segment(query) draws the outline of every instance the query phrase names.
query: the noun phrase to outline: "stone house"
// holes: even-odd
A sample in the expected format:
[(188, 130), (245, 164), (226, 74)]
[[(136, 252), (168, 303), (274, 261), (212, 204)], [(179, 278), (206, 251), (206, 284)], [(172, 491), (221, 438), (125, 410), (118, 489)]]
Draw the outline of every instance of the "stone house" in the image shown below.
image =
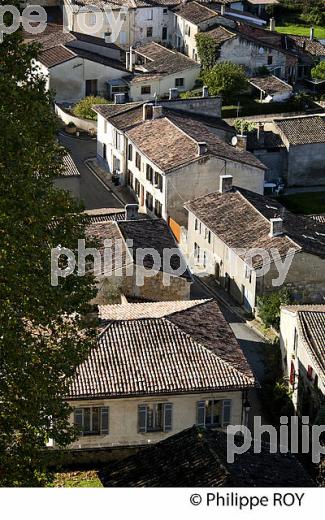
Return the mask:
[(286, 161), (284, 165), (283, 174), (285, 182), (288, 187), (295, 186), (310, 186), (325, 185), (325, 166), (324, 162), (325, 152), (325, 121), (323, 117), (315, 115), (309, 116), (301, 116), (282, 119), (275, 119), (273, 127), (274, 131), (280, 135), (286, 149)]
[(219, 187), (219, 176), (224, 173), (233, 175), (237, 184), (243, 187), (263, 194), (265, 166), (250, 153), (227, 144), (201, 122), (194, 118), (197, 113), (202, 115), (210, 107), (210, 116), (221, 109), (220, 98), (187, 99), (186, 100), (172, 100), (162, 102), (158, 105), (138, 103), (93, 107), (98, 114), (97, 150), (99, 162), (111, 172), (116, 171), (122, 184), (127, 184), (132, 193), (136, 195), (141, 210), (146, 212), (151, 216), (159, 216), (169, 222), (173, 221), (182, 226), (187, 220), (183, 205), (188, 200), (194, 197), (206, 194)]
[(99, 242), (95, 260), (99, 261), (97, 269), (94, 262), (93, 267), (97, 282), (98, 294), (92, 303), (99, 305), (115, 302), (120, 303), (122, 297), (151, 301), (164, 300), (186, 300), (190, 298), (190, 291), (192, 280), (184, 258), (176, 243), (175, 239), (165, 221), (161, 219), (150, 220), (137, 212), (137, 205), (128, 205), (126, 214), (120, 211), (93, 213), (89, 216), (89, 223), (87, 227), (87, 235), (94, 238)]
[(292, 401), (298, 416), (305, 415), (310, 417), (311, 422), (315, 420), (319, 412), (324, 409), (325, 385), (325, 361), (324, 356), (325, 334), (325, 305), (290, 305), (281, 307), (280, 334), (280, 343), (282, 358), (283, 373), (288, 379), (289, 386), (292, 393)]
[(74, 408), (71, 419), (81, 430), (81, 436), (69, 447), (77, 450), (147, 445), (161, 440), (194, 425), (212, 428), (224, 428), (229, 424), (246, 424), (248, 419), (247, 393), (257, 385), (250, 367), (234, 335), (215, 301), (207, 300), (191, 300), (102, 306), (99, 310), (102, 323), (102, 330), (95, 345), (85, 362), (78, 367), (71, 383), (67, 401)]
[[(325, 294), (325, 225), (310, 218), (290, 213), (276, 200), (232, 186), (232, 176), (221, 176), (219, 191), (188, 202), (185, 206), (188, 211), (188, 230), (184, 230), (180, 246), (184, 253), (192, 273), (209, 279), (220, 285), (239, 303), (249, 312), (255, 312), (257, 297), (287, 286), (296, 301), (309, 302), (322, 302)], [(287, 262), (287, 269), (283, 270), (279, 260)]]
[(155, 97), (168, 97), (171, 87), (180, 91), (192, 90), (200, 74), (200, 66), (194, 61), (173, 49), (169, 49), (164, 46), (154, 42), (151, 42), (131, 49), (127, 54), (127, 66), (132, 73), (133, 71), (133, 76), (129, 81), (129, 96), (130, 100), (135, 101), (152, 99)]

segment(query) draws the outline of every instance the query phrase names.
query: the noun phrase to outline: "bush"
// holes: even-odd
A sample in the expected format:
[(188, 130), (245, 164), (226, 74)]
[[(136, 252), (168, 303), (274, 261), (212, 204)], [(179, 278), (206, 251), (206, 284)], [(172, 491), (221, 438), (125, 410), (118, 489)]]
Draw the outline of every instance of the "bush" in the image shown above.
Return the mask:
[(325, 61), (322, 61), (311, 70), (312, 77), (315, 79), (325, 80)]
[(272, 326), (279, 331), (280, 319), (280, 309), (281, 305), (290, 303), (292, 299), (291, 298), (290, 293), (286, 288), (281, 290), (258, 298), (258, 314), (267, 328), (268, 327)]
[(231, 62), (225, 61), (217, 64), (211, 69), (203, 71), (202, 75), (203, 83), (208, 86), (210, 95), (223, 95), (225, 99), (230, 99), (239, 94), (247, 89), (248, 83), (244, 68), (240, 65), (235, 64)]
[(72, 112), (75, 116), (83, 119), (96, 120), (97, 116), (95, 112), (92, 109), (93, 106), (99, 104), (107, 104), (111, 103), (111, 102), (101, 97), (92, 96), (88, 96), (83, 99), (76, 104), (73, 108)]
[(237, 133), (241, 133), (242, 132), (246, 134), (246, 133), (251, 132), (255, 130), (255, 125), (252, 123), (248, 121), (241, 119), (237, 119), (234, 124), (235, 130), (236, 128)]

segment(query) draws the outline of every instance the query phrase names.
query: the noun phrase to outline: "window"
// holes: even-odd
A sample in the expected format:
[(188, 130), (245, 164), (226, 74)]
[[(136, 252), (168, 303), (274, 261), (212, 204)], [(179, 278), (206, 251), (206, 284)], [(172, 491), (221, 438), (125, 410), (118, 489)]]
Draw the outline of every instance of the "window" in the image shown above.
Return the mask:
[(272, 65), (273, 61), (273, 56), (269, 55), (267, 59), (267, 61), (268, 65)]
[(195, 218), (195, 223), (194, 228), (195, 226), (195, 231), (199, 230), (198, 229), (198, 220), (199, 219)]
[(199, 262), (200, 256), (200, 248), (199, 246), (195, 241), (194, 246), (194, 259), (198, 262)]
[(151, 212), (153, 209), (153, 197), (148, 191), (146, 194), (146, 204), (147, 210), (148, 208)]
[(163, 190), (163, 179), (161, 174), (157, 172), (155, 172), (155, 178), (154, 182), (155, 186), (158, 190), (162, 192)]
[(75, 426), (79, 427), (82, 436), (101, 435), (108, 434), (109, 422), (109, 411), (108, 407), (87, 407), (83, 408), (76, 408), (74, 411), (74, 422)]
[(289, 377), (290, 385), (292, 385), (293, 386), (295, 382), (295, 369), (293, 361), (291, 361), (290, 372), (290, 379)]
[(185, 27), (185, 34), (188, 36), (190, 36), (191, 30), (190, 32), (190, 27), (191, 26), (187, 25)]
[(153, 183), (153, 168), (148, 164), (146, 164), (146, 179), (151, 183)]
[(113, 157), (113, 168), (114, 172), (116, 170), (120, 171), (120, 159), (114, 156)]
[(151, 86), (149, 85), (145, 85), (147, 86), (142, 86), (141, 89), (141, 95), (143, 95), (150, 94), (151, 92)]
[(114, 132), (114, 144), (116, 149), (119, 150), (120, 150), (121, 144), (121, 134), (119, 132), (115, 131)]
[(153, 20), (153, 10), (151, 9), (149, 10), (148, 11), (148, 18), (146, 19), (150, 20)]
[(308, 365), (307, 374), (307, 376), (308, 380), (312, 381), (313, 377), (313, 370), (312, 366)]
[(207, 427), (224, 427), (230, 424), (231, 420), (231, 400), (216, 400), (212, 399), (212, 400), (199, 401), (197, 404), (197, 425)]
[(159, 218), (163, 217), (162, 216), (162, 205), (157, 199), (155, 202), (155, 215)]
[(163, 14), (168, 14), (168, 9), (166, 8), (163, 9)]
[(136, 151), (135, 163), (136, 161), (136, 167), (139, 169), (137, 170), (141, 170), (141, 157), (139, 153), (137, 152)]
[(245, 278), (248, 279), (249, 279), (249, 283), (251, 283), (252, 271), (252, 270), (246, 263), (245, 266)]
[(129, 170), (128, 169), (127, 176), (127, 184), (131, 187), (133, 187), (133, 173)]
[(172, 403), (154, 403), (150, 405), (145, 404), (138, 406), (138, 431), (142, 433), (160, 431), (168, 432), (172, 430)]
[(294, 343), (293, 347), (294, 353), (296, 353), (298, 345), (298, 333), (296, 328), (295, 327), (294, 334)]
[(135, 179), (135, 183), (134, 188), (135, 191), (137, 196), (139, 197), (140, 195), (140, 183), (138, 179)]
[(203, 258), (203, 267), (206, 268), (207, 266), (207, 253), (208, 252), (204, 251)]
[(147, 31), (146, 32), (147, 38), (148, 38), (152, 37), (153, 33), (153, 28), (151, 27), (147, 27)]
[(163, 27), (162, 30), (162, 40), (167, 40), (167, 34), (168, 36), (167, 27)]
[(183, 87), (184, 85), (184, 78), (175, 78), (175, 87)]
[(132, 144), (129, 144), (128, 147), (128, 157), (129, 161), (132, 161), (133, 157), (133, 149)]

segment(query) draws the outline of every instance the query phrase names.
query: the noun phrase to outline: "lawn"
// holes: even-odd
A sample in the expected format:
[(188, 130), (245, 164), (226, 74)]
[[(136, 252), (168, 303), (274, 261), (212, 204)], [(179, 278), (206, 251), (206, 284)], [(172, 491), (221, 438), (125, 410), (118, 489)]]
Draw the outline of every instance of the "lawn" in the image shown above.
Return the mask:
[(300, 193), (289, 195), (284, 195), (279, 197), (279, 201), (289, 210), (295, 213), (310, 214), (316, 214), (325, 213), (325, 191), (321, 192), (310, 192)]
[[(309, 36), (310, 34), (310, 27), (296, 24), (289, 24), (282, 26), (277, 26), (275, 31), (286, 34), (290, 34), (304, 36)], [(325, 39), (325, 27), (321, 26), (315, 26), (314, 29), (315, 30), (314, 34), (316, 39)]]
[(50, 487), (65, 487), (74, 488), (78, 487), (87, 488), (96, 488), (103, 487), (101, 482), (98, 477), (97, 471), (93, 470), (89, 470), (87, 471), (77, 471), (63, 472), (55, 473), (53, 482), (51, 483)]

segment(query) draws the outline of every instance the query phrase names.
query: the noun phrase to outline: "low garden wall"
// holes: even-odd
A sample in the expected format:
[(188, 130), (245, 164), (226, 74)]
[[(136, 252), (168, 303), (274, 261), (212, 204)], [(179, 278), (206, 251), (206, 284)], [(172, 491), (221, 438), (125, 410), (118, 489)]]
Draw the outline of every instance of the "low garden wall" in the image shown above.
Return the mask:
[(97, 134), (97, 124), (96, 120), (90, 120), (82, 119), (71, 114), (65, 110), (64, 110), (62, 106), (55, 104), (55, 111), (59, 118), (67, 125), (72, 122), (78, 129), (83, 130), (92, 134)]

